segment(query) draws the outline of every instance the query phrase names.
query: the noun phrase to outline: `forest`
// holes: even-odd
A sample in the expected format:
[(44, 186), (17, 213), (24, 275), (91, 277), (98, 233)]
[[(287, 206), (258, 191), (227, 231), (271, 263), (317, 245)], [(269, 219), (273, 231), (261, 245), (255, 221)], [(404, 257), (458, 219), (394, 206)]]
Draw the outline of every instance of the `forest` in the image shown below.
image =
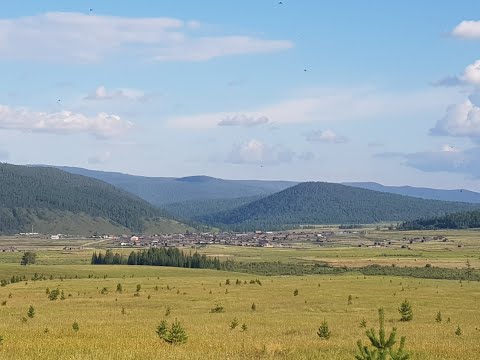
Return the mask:
[(404, 230), (423, 230), (446, 229), (457, 229), (480, 228), (480, 210), (474, 210), (476, 211), (459, 212), (436, 217), (418, 219), (404, 222), (400, 224), (399, 229)]
[(239, 231), (258, 230), (256, 229), (280, 230), (308, 224), (370, 224), (385, 221), (402, 221), (434, 216), (440, 216), (453, 212), (478, 209), (478, 204), (461, 203), (422, 199), (356, 188), (333, 183), (307, 182), (292, 187), (277, 193), (231, 210), (201, 216), (197, 219), (204, 223), (221, 228)]
[(162, 212), (139, 198), (104, 182), (82, 176), (70, 174), (54, 168), (21, 166), (6, 164), (0, 164), (0, 233), (11, 233), (25, 231), (36, 216), (41, 216), (41, 209), (67, 211), (74, 213), (84, 213), (94, 217), (102, 217), (135, 231), (142, 231), (144, 224), (142, 219), (161, 216)]

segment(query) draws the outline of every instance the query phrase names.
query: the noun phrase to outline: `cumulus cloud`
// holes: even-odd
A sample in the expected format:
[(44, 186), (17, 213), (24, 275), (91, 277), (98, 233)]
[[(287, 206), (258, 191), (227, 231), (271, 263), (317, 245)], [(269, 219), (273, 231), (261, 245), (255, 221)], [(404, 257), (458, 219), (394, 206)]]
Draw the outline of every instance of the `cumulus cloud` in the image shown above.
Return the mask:
[(436, 126), (429, 131), (433, 135), (438, 135), (460, 137), (467, 137), (479, 140), (480, 138), (480, 107), (476, 105), (469, 99), (460, 104), (448, 106), (445, 116), (436, 122)]
[(472, 86), (476, 87), (480, 86), (480, 60), (476, 60), (474, 63), (470, 64), (466, 67), (461, 75), (457, 76), (450, 76), (440, 80), (433, 83), (433, 85), (438, 86)]
[(274, 52), (293, 48), (293, 43), (286, 40), (270, 40), (238, 35), (230, 36), (202, 34), (202, 25), (195, 21), (185, 21), (174, 18), (135, 18), (94, 15), (65, 12), (53, 12), (38, 15), (9, 19), (0, 19), (0, 59), (34, 59), (38, 61), (67, 62), (98, 62), (109, 56), (118, 55), (128, 51), (128, 55), (160, 61), (203, 61), (222, 56)]
[(337, 134), (331, 130), (316, 130), (318, 131), (313, 131), (310, 133), (306, 135), (306, 140), (309, 142), (332, 143), (337, 144), (345, 143), (349, 140), (345, 137)]
[(147, 100), (147, 96), (143, 91), (134, 89), (123, 88), (108, 90), (102, 85), (97, 88), (94, 93), (88, 95), (83, 99), (88, 100), (124, 100), (139, 101), (143, 101)]
[(480, 21), (463, 21), (457, 25), (450, 34), (452, 35), (459, 38), (468, 39), (480, 39)]
[(269, 145), (255, 139), (250, 140), (240, 144), (234, 145), (232, 150), (228, 155), (226, 161), (230, 163), (239, 164), (259, 164), (274, 165), (291, 162), (296, 156), (293, 151), (281, 145)]
[(111, 153), (108, 151), (102, 153), (96, 154), (88, 158), (88, 164), (95, 165), (99, 164), (103, 164), (107, 162), (111, 157)]
[(131, 129), (133, 125), (131, 122), (123, 120), (119, 116), (102, 112), (94, 116), (89, 116), (79, 113), (75, 113), (70, 111), (48, 112), (33, 111), (23, 108), (12, 108), (8, 106), (0, 105), (0, 129), (5, 129), (16, 130), (26, 132), (41, 132), (63, 134), (84, 133), (92, 135), (96, 137), (112, 137), (121, 135)]
[(251, 127), (265, 124), (269, 123), (269, 119), (264, 116), (254, 117), (256, 116), (248, 116), (244, 114), (238, 114), (236, 115), (228, 116), (221, 120), (218, 124), (218, 126), (240, 126)]
[[(426, 90), (411, 92), (392, 92), (368, 88), (323, 88), (312, 90), (282, 101), (252, 109), (241, 109), (234, 112), (243, 115), (248, 118), (254, 118), (267, 117), (270, 122), (278, 125), (285, 124), (330, 122), (350, 120), (371, 120), (375, 118), (382, 118), (412, 114), (416, 115), (441, 109), (442, 101), (446, 102), (458, 97), (456, 93), (452, 95), (452, 90), (443, 88), (431, 88)], [(223, 120), (233, 116), (231, 112), (213, 112), (173, 117), (168, 120), (169, 126), (175, 128), (198, 129), (214, 128)]]

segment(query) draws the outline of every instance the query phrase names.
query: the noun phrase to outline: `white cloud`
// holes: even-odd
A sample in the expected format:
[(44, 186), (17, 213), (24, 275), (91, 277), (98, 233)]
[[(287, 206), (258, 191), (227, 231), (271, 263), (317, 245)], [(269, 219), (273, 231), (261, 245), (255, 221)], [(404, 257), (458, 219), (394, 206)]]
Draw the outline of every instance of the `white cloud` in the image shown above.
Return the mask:
[(474, 63), (470, 64), (465, 68), (463, 73), (459, 76), (450, 76), (440, 80), (433, 83), (434, 86), (460, 86), (458, 85), (466, 86), (470, 85), (475, 86), (480, 86), (480, 60), (476, 60)]
[(88, 100), (124, 100), (139, 101), (143, 101), (147, 100), (147, 96), (143, 91), (134, 89), (123, 88), (108, 90), (102, 85), (96, 89), (94, 93), (88, 95), (83, 99)]
[(241, 55), (255, 53), (266, 53), (279, 51), (288, 49), (294, 46), (291, 42), (283, 40), (267, 40), (257, 39), (245, 36), (223, 36), (221, 37), (201, 37), (191, 41), (183, 41), (166, 49), (160, 51), (160, 54), (155, 56), (154, 59), (160, 61), (203, 61), (222, 56)]
[(433, 135), (438, 135), (460, 137), (469, 137), (475, 139), (480, 139), (480, 108), (469, 100), (462, 102), (464, 103), (449, 106), (444, 117), (436, 122), (436, 126), (429, 131)]
[(4, 129), (17, 130), (25, 132), (41, 132), (65, 134), (80, 133), (84, 133), (99, 137), (111, 137), (121, 135), (131, 129), (133, 125), (131, 122), (123, 120), (118, 116), (105, 113), (100, 113), (95, 116), (88, 116), (80, 113), (76, 113), (69, 111), (62, 111), (50, 113), (46, 112), (33, 111), (23, 108), (12, 108), (8, 106), (0, 105), (0, 129)]
[(257, 117), (244, 115), (245, 114), (236, 114), (238, 115), (228, 116), (221, 120), (218, 124), (218, 126), (242, 126), (251, 127), (255, 126), (262, 125), (269, 123), (269, 119), (264, 116)]
[(338, 144), (343, 143), (345, 143), (349, 140), (345, 137), (337, 134), (331, 130), (327, 130), (321, 131), (322, 130), (319, 130), (315, 131), (310, 132), (312, 133), (306, 134), (306, 140), (310, 142), (334, 143)]
[(202, 35), (202, 25), (195, 21), (184, 21), (173, 18), (133, 18), (72, 13), (53, 12), (39, 15), (9, 19), (0, 19), (0, 59), (29, 59), (57, 62), (93, 62), (100, 61), (109, 56), (118, 55), (128, 51), (129, 55), (161, 61), (202, 61), (222, 56), (272, 52), (293, 48), (293, 43), (286, 40), (267, 40), (245, 36)]
[(451, 34), (456, 37), (467, 39), (480, 39), (480, 21), (463, 21), (457, 25), (453, 30)]
[(239, 164), (259, 164), (272, 165), (291, 162), (295, 158), (295, 154), (292, 150), (280, 145), (276, 145), (272, 146), (255, 139), (248, 140), (250, 141), (235, 145), (227, 157), (226, 161), (230, 163)]
[(168, 126), (176, 128), (198, 129), (205, 128), (214, 128), (224, 119), (233, 117), (240, 113), (249, 118), (259, 118), (263, 116), (268, 118), (270, 122), (276, 124), (315, 123), (351, 120), (368, 120), (413, 114), (417, 115), (440, 110), (443, 103), (450, 101), (458, 96), (449, 89), (439, 88), (430, 88), (426, 90), (407, 92), (390, 92), (366, 88), (323, 88), (308, 93), (255, 109), (245, 109), (233, 112), (214, 112), (175, 117), (168, 119)]

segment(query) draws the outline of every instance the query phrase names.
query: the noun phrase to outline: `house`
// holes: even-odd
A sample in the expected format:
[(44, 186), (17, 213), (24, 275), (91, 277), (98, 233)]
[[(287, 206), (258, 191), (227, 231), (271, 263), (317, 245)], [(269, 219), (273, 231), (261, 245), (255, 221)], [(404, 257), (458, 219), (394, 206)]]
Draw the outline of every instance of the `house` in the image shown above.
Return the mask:
[(58, 235), (51, 235), (50, 238), (52, 240), (59, 240), (60, 238), (60, 234), (56, 234)]

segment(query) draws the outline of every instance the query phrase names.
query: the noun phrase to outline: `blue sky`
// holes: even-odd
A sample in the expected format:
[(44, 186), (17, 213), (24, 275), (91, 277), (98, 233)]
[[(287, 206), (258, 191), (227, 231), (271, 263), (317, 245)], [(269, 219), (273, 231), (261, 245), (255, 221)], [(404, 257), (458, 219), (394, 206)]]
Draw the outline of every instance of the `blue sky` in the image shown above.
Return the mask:
[(480, 189), (480, 55), (478, 51), (480, 43), (480, 3), (473, 1), (450, 2), (428, 1), (371, 2), (344, 1), (284, 0), (282, 5), (270, 0), (217, 1), (137, 1), (133, 2), (31, 1), (4, 3), (0, 20), (0, 64), (3, 72), (0, 87), (0, 161), (22, 164), (35, 163), (75, 166), (153, 176), (181, 176), (201, 174), (225, 178), (342, 181), (377, 181), (385, 184)]

